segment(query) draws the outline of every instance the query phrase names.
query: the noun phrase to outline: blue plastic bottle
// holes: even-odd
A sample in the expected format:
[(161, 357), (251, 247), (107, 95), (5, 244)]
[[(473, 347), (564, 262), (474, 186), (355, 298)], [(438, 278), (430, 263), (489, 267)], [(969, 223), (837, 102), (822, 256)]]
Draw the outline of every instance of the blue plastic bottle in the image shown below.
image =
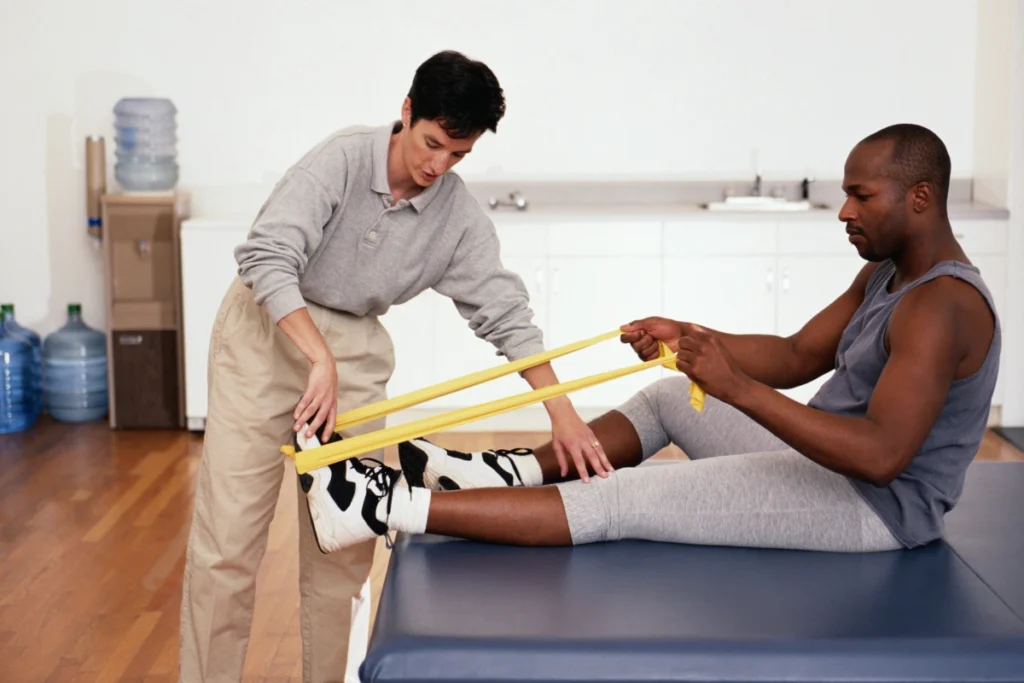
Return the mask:
[(33, 350), (30, 343), (21, 338), (8, 333), (3, 322), (4, 313), (0, 312), (0, 435), (23, 431), (33, 425), (38, 416), (38, 402), (34, 400), (32, 369)]
[(14, 303), (0, 304), (0, 313), (4, 314), (2, 324), (9, 334), (16, 337), (20, 337), (29, 342), (33, 349), (32, 367), (33, 387), (33, 400), (37, 408), (42, 408), (42, 341), (40, 335), (28, 328), (22, 326), (16, 321)]
[(179, 179), (179, 165), (177, 161), (177, 109), (171, 100), (164, 98), (129, 97), (119, 100), (114, 107), (115, 120), (116, 162), (114, 168), (115, 178), (124, 189), (131, 191), (162, 191), (174, 188)]
[(48, 412), (56, 420), (68, 422), (83, 422), (95, 420), (105, 416), (108, 410), (107, 362), (105, 334), (86, 325), (82, 319), (81, 304), (74, 303), (67, 306), (67, 320), (64, 326), (47, 336), (43, 344), (43, 380), (45, 400)]

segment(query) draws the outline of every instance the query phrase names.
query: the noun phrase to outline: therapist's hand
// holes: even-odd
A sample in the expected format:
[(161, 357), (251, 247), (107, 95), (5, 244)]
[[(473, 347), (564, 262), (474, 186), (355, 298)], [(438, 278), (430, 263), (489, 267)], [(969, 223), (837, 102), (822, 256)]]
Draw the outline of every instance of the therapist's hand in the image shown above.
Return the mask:
[[(587, 461), (598, 476), (606, 477), (614, 470), (596, 437), (590, 428), (579, 415), (567, 395), (561, 395), (544, 401), (552, 426), (552, 447), (559, 465), (561, 478), (567, 477), (569, 469), (568, 458), (572, 459), (582, 481), (588, 482), (590, 477), (587, 467)], [(522, 371), (523, 376), (534, 389), (555, 385), (559, 381), (549, 361)]]
[(332, 355), (327, 355), (312, 362), (305, 391), (294, 412), (295, 422), (293, 429), (297, 433), (301, 430), (304, 424), (308, 424), (305, 435), (308, 439), (318, 432), (318, 428), (323, 427), (320, 437), (321, 444), (326, 443), (334, 432), (336, 421), (338, 380), (335, 361)]
[(588, 462), (596, 475), (605, 478), (614, 471), (601, 445), (593, 432), (567, 400), (551, 412), (552, 432), (552, 446), (560, 468), (562, 478), (567, 476), (569, 469), (568, 459), (571, 458), (583, 482), (589, 482), (590, 476), (587, 466)]
[(305, 434), (310, 439), (322, 425), (321, 443), (325, 443), (331, 438), (338, 415), (338, 370), (334, 360), (334, 353), (313, 322), (308, 310), (304, 307), (293, 311), (282, 318), (278, 325), (309, 361), (309, 375), (306, 386), (292, 416), (295, 420), (292, 430), (297, 434), (302, 430), (302, 425), (308, 424)]
[(308, 423), (305, 433), (307, 439), (315, 435), (322, 425), (321, 443), (327, 443), (334, 431), (336, 422), (338, 381), (335, 360), (332, 351), (314, 323), (307, 309), (303, 307), (288, 314), (279, 321), (278, 325), (309, 361), (310, 367), (306, 388), (293, 414), (294, 421), (293, 430), (297, 434), (303, 429), (303, 425)]

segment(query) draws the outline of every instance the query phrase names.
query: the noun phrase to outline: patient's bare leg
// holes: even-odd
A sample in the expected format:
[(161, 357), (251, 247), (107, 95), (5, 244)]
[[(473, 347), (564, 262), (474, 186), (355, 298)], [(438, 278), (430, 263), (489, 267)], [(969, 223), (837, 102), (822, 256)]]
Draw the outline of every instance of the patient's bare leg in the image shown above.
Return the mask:
[[(581, 456), (578, 463), (570, 454), (566, 453), (568, 472), (563, 476), (552, 443), (548, 442), (535, 449), (526, 448), (498, 449), (469, 453), (445, 449), (420, 438), (399, 444), (399, 453), (403, 471), (409, 485), (439, 491), (510, 486), (535, 486), (579, 479), (579, 467), (583, 467), (591, 479), (595, 477), (595, 472), (586, 459)], [(588, 423), (614, 469), (633, 467), (640, 463), (642, 454), (641, 442), (631, 422), (619, 411), (611, 411)]]
[(560, 494), (555, 486), (534, 488), (494, 488), (432, 493), (426, 527), (426, 532), (480, 541), (519, 545), (571, 545), (571, 538), (568, 524)]

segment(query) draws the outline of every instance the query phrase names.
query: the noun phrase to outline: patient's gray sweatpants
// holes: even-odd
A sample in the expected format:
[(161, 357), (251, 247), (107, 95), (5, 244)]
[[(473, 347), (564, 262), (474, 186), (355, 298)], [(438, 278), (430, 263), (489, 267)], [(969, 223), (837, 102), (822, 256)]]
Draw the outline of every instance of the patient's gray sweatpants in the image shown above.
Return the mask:
[(805, 458), (737, 409), (708, 396), (702, 413), (689, 406), (688, 380), (681, 376), (659, 380), (632, 397), (618, 409), (632, 423), (641, 440), (644, 460), (672, 442), (687, 454), (691, 461), (619, 469), (608, 478), (592, 477), (590, 483), (574, 482), (556, 485), (563, 499), (573, 544), (622, 539), (639, 539), (683, 543), (850, 552), (891, 550), (903, 547), (844, 477)]

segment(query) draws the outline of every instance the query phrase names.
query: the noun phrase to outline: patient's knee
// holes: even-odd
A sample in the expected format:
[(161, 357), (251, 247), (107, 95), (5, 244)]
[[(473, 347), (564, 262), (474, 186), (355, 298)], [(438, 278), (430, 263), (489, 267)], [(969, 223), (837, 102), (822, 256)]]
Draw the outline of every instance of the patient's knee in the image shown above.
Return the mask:
[(641, 390), (648, 402), (658, 412), (667, 407), (672, 410), (681, 403), (689, 403), (690, 380), (684, 375), (678, 375), (662, 378), (657, 380)]
[(607, 478), (594, 477), (587, 483), (577, 481), (557, 485), (560, 491), (573, 544), (580, 544), (619, 540), (621, 535), (619, 500), (619, 488), (620, 472), (615, 472)]
[(681, 395), (688, 396), (690, 381), (685, 375), (678, 374), (659, 379), (654, 382), (648, 387), (659, 393), (666, 392), (670, 395), (678, 396)]

